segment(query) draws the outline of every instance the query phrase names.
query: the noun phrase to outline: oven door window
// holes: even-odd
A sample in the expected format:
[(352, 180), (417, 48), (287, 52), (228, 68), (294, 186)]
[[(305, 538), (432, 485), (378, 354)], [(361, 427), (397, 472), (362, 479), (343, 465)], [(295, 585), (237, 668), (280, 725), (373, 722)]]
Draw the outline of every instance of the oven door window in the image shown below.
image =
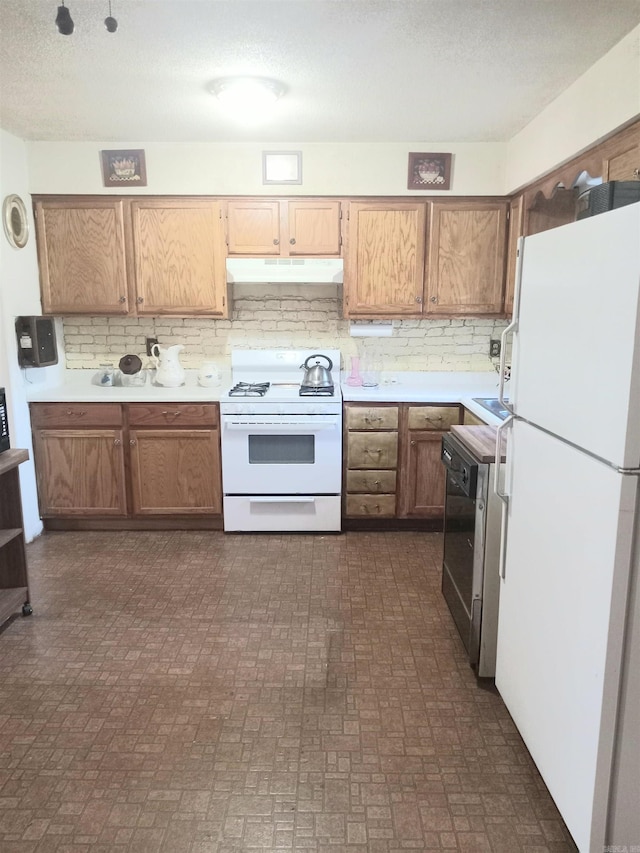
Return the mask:
[(315, 438), (314, 434), (306, 435), (248, 434), (248, 458), (249, 464), (289, 464), (294, 465), (307, 464), (311, 465), (315, 464)]

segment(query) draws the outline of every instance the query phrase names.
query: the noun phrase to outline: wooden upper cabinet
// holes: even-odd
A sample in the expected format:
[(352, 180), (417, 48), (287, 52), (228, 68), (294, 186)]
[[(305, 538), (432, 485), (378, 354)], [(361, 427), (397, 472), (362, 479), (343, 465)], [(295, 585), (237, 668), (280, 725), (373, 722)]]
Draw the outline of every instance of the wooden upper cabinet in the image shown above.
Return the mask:
[(394, 204), (384, 202), (350, 203), (348, 210), (348, 246), (345, 259), (344, 310), (345, 316), (355, 317), (378, 316), (422, 316), (426, 206), (424, 202)]
[(341, 207), (338, 201), (309, 201), (286, 201), (288, 218), (288, 251), (291, 256), (303, 255), (310, 256), (339, 256), (341, 251), (341, 236), (340, 225)]
[(137, 314), (168, 315), (205, 315), (223, 317), (227, 312), (224, 226), (221, 203), (207, 200), (183, 199), (142, 199), (131, 202), (134, 244), (136, 297)]
[(640, 176), (640, 144), (634, 141), (629, 143), (629, 147), (624, 150), (617, 152), (604, 162), (603, 179), (605, 181), (619, 180), (624, 181), (637, 180)]
[(227, 227), (228, 255), (249, 255), (264, 256), (280, 254), (280, 214), (279, 201), (229, 201), (227, 205)]
[(281, 200), (277, 201), (228, 201), (227, 209), (228, 255), (276, 256), (339, 256), (341, 251), (340, 215), (341, 207), (339, 201), (327, 201), (320, 199), (316, 201)]
[(130, 308), (127, 271), (129, 266), (125, 235), (125, 205), (122, 200), (111, 198), (85, 200), (49, 198), (35, 201), (34, 206), (41, 286), (42, 308), (44, 314), (127, 314)]
[(510, 201), (509, 210), (509, 225), (507, 251), (507, 259), (504, 308), (505, 313), (509, 315), (513, 314), (513, 306), (516, 272), (518, 240), (523, 234), (523, 223), (524, 201), (523, 195), (520, 195)]
[(424, 311), (428, 315), (468, 314), (475, 315), (502, 313), (503, 308), (507, 219), (507, 202), (487, 202), (475, 201), (441, 202), (431, 202), (431, 221), (426, 263), (427, 279), (427, 300)]

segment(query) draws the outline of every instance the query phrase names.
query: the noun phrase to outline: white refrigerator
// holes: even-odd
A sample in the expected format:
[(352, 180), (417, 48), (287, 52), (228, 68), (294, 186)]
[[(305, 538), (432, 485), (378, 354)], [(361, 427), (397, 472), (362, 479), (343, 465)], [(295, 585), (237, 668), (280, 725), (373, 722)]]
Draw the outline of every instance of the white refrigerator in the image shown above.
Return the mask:
[(640, 467), (640, 202), (520, 240), (516, 312), (503, 337), (503, 353), (513, 334), (510, 406), (514, 414), (500, 427), (507, 439), (496, 685), (581, 853), (601, 853), (608, 846), (640, 850), (640, 635), (638, 497)]

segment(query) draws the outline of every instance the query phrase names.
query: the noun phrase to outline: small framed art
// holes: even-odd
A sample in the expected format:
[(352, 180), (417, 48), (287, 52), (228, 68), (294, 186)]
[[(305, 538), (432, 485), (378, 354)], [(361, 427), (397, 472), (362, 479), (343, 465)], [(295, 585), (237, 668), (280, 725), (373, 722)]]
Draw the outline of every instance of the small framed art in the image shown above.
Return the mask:
[(263, 184), (302, 184), (302, 152), (298, 151), (272, 151), (263, 153)]
[(103, 182), (104, 187), (113, 186), (142, 187), (147, 186), (145, 151), (141, 149), (134, 149), (130, 150), (105, 150), (101, 151)]
[(409, 153), (408, 178), (408, 189), (431, 189), (450, 190), (452, 154), (448, 153)]

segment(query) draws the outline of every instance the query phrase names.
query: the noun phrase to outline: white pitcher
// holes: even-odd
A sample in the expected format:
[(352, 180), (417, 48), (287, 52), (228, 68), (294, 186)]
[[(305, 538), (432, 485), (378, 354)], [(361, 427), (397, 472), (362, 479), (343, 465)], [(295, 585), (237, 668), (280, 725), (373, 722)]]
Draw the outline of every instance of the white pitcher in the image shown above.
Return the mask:
[(155, 379), (156, 383), (165, 387), (178, 387), (184, 384), (185, 380), (185, 369), (181, 366), (178, 355), (184, 349), (184, 345), (180, 344), (175, 345), (165, 348), (161, 347), (157, 344), (153, 344), (151, 351), (157, 370)]

